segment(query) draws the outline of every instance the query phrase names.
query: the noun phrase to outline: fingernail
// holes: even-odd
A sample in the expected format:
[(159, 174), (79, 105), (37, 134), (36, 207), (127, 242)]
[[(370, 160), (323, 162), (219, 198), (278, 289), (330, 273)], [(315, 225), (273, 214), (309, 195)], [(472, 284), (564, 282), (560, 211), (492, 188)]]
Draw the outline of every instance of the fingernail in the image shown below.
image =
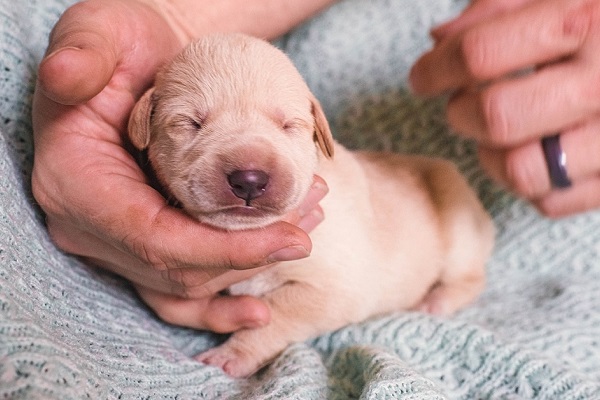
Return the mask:
[(322, 181), (314, 181), (308, 194), (306, 198), (303, 202), (298, 209), (299, 216), (303, 217), (311, 213), (318, 203), (320, 201), (325, 197), (329, 190), (328, 186)]
[(290, 261), (304, 258), (308, 257), (310, 253), (305, 247), (299, 245), (297, 246), (292, 246), (278, 250), (273, 253), (266, 258), (268, 264), (276, 262), (286, 261)]

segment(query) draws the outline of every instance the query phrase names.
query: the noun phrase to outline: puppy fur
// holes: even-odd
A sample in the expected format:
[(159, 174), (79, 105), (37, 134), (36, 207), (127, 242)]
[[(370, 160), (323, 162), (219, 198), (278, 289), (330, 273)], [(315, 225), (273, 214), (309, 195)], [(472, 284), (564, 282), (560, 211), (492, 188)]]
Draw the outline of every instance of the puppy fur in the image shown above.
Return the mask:
[[(291, 62), (281, 51), (264, 41), (239, 34), (209, 35), (190, 45), (157, 75), (155, 86), (147, 91), (136, 105), (129, 120), (129, 137), (138, 150), (147, 150), (150, 163), (166, 192), (176, 199), (189, 214), (203, 223), (229, 230), (260, 228), (279, 220), (299, 205), (309, 190), (314, 173), (323, 177), (331, 190), (321, 203), (326, 218), (311, 234), (313, 246), (311, 257), (269, 269), (230, 288), (231, 294), (249, 294), (262, 297), (271, 308), (271, 323), (265, 327), (235, 331), (226, 342), (197, 356), (200, 361), (223, 368), (230, 376), (248, 376), (274, 359), (287, 345), (379, 315), (404, 310), (418, 310), (447, 315), (474, 300), (484, 287), (484, 266), (493, 248), (494, 228), (478, 199), (452, 163), (440, 159), (373, 152), (351, 152), (334, 141), (320, 105)], [(230, 180), (235, 171), (263, 171), (267, 179), (256, 198), (236, 195)]]

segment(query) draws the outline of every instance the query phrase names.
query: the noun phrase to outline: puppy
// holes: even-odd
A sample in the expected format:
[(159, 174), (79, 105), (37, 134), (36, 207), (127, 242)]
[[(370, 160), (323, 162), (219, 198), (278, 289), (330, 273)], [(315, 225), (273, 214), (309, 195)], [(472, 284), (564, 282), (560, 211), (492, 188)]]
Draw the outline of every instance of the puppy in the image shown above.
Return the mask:
[(265, 41), (238, 34), (207, 36), (189, 46), (157, 75), (155, 86), (147, 91), (134, 108), (129, 123), (130, 140), (138, 150), (147, 150), (148, 158), (162, 187), (193, 217), (206, 224), (229, 230), (260, 228), (279, 220), (298, 206), (308, 192), (314, 173), (323, 177), (331, 190), (321, 204), (327, 218), (312, 232), (313, 250), (309, 258), (272, 268), (230, 288), (230, 293), (261, 296), (271, 308), (272, 322), (265, 327), (236, 331), (225, 343), (196, 356), (202, 362), (220, 367), (234, 377), (248, 376), (275, 358), (287, 345), (382, 314), (414, 309), (448, 315), (475, 299), (484, 286), (484, 266), (492, 250), (494, 231), (491, 220), (453, 164), (439, 159), (368, 152), (351, 152), (334, 141), (321, 107), (289, 59), (283, 53)]

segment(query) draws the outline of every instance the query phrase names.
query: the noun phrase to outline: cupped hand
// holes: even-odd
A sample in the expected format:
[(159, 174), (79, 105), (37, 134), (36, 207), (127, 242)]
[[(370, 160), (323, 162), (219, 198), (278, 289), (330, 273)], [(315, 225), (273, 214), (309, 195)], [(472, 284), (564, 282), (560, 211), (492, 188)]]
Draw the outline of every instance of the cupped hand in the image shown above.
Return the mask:
[(218, 292), (233, 283), (250, 276), (276, 262), (307, 257), (312, 244), (306, 233), (323, 219), (318, 203), (328, 190), (324, 181), (316, 176), (311, 192), (302, 207), (288, 219), (293, 223), (281, 222), (259, 231), (226, 232), (208, 227), (192, 219), (180, 210), (168, 206), (164, 198), (147, 184), (145, 176), (124, 146), (128, 116), (136, 100), (151, 83), (158, 68), (177, 53), (185, 44), (159, 12), (141, 2), (124, 0), (90, 0), (75, 5), (66, 11), (52, 32), (47, 54), (40, 65), (33, 112), (35, 154), (32, 181), (34, 196), (46, 214), (47, 224), (52, 239), (64, 251), (78, 255), (133, 282), (144, 300), (164, 319), (181, 325), (224, 332), (269, 323), (269, 310), (261, 300), (247, 296), (233, 297), (218, 296)]
[[(433, 29), (434, 47), (417, 61), (411, 72), (411, 84), (415, 93), (428, 96), (447, 93), (451, 95), (447, 107), (447, 121), (460, 134), (477, 141), (481, 164), (492, 177), (531, 201), (546, 215), (558, 217), (600, 207), (600, 122), (600, 0), (476, 0), (456, 19)], [(565, 190), (552, 187), (540, 138), (560, 133), (560, 142), (566, 157), (566, 169), (573, 186)]]

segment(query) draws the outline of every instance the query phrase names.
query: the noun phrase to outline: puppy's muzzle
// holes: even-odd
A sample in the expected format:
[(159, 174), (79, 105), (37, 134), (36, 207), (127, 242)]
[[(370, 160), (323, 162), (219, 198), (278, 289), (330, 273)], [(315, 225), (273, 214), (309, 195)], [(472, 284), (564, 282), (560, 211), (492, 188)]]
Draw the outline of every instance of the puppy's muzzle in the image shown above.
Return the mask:
[(269, 175), (265, 172), (261, 170), (235, 170), (227, 176), (228, 182), (234, 195), (239, 198), (245, 200), (246, 206), (250, 206), (251, 201), (261, 196), (266, 192), (269, 181)]

